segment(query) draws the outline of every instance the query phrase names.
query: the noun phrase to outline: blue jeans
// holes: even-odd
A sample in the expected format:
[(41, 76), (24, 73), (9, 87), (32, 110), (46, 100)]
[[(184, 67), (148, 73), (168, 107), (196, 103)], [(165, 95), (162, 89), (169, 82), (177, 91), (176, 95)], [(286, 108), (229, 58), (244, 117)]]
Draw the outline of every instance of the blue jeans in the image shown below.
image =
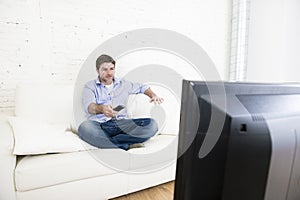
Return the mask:
[(100, 148), (120, 148), (125, 150), (129, 150), (129, 145), (136, 143), (140, 143), (144, 142), (154, 135), (158, 130), (157, 124), (154, 119), (148, 118), (141, 118), (139, 119), (118, 119), (120, 120), (112, 119), (103, 123), (91, 120), (88, 120), (81, 123), (78, 129), (78, 134), (81, 139), (93, 146)]

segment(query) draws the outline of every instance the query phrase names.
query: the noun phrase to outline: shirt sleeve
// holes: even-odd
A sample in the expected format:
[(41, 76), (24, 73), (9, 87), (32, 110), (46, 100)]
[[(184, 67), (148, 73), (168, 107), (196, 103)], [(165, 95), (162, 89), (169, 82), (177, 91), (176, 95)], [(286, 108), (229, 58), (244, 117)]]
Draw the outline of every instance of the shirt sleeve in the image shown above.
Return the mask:
[(96, 97), (95, 92), (92, 86), (90, 86), (92, 85), (88, 83), (86, 84), (85, 85), (83, 89), (82, 100), (84, 109), (86, 113), (89, 113), (88, 110), (89, 105), (92, 103), (96, 103)]
[(135, 83), (130, 82), (131, 88), (130, 92), (128, 93), (132, 94), (136, 94), (143, 93), (148, 89), (150, 88), (147, 84)]

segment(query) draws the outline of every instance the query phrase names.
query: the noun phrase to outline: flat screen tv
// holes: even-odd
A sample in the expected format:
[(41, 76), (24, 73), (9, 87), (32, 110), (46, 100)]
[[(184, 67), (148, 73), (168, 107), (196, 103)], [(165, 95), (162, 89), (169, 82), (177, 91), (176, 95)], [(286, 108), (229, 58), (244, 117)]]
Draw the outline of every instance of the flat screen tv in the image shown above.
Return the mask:
[(261, 200), (265, 199), (272, 200), (300, 200), (300, 84), (254, 83), (222, 82), (208, 82), (183, 80), (180, 121), (177, 164), (174, 196), (174, 200)]

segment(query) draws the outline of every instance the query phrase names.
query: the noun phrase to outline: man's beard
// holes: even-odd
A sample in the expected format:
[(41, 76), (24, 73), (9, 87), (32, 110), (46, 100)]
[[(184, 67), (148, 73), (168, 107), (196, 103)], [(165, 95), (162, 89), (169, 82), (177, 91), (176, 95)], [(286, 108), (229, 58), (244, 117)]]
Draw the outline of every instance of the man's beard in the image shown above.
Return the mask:
[(100, 82), (108, 83), (111, 79), (112, 82), (114, 79), (113, 75), (112, 77), (105, 78), (107, 77), (101, 77), (100, 75)]

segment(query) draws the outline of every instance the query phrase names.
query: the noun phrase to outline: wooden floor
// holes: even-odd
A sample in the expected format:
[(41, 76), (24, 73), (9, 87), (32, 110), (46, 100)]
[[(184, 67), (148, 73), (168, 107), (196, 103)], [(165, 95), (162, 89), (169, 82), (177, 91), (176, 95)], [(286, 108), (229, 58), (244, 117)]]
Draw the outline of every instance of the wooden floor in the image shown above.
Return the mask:
[(130, 194), (126, 195), (116, 198), (110, 199), (113, 200), (173, 200), (174, 188), (174, 181), (173, 181), (154, 187), (150, 188), (140, 191)]

